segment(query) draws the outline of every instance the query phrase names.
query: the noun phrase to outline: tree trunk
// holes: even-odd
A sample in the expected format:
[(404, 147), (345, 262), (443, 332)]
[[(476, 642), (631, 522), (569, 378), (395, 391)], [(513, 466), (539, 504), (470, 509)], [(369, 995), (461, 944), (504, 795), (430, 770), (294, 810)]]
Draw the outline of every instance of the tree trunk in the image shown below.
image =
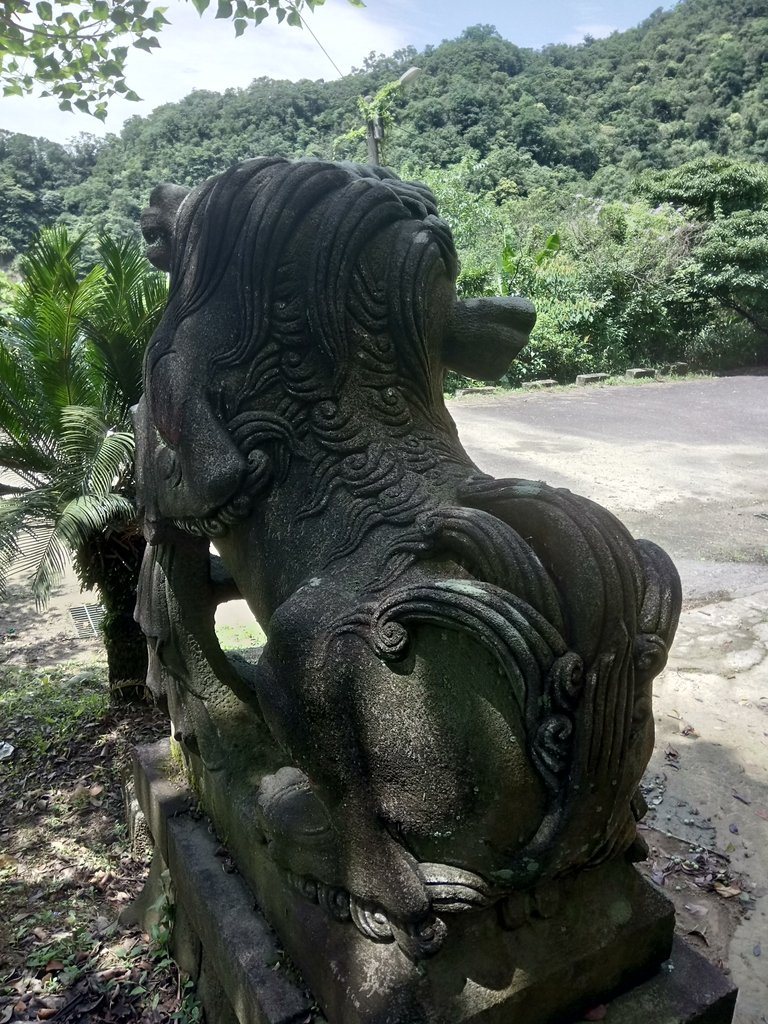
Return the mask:
[[(132, 609), (129, 613), (123, 612), (116, 614), (106, 613), (101, 626), (107, 655), (108, 675), (111, 699), (120, 702), (133, 702), (146, 696), (145, 682), (148, 664), (146, 639), (139, 626), (134, 620)], [(106, 600), (102, 591), (102, 600), (106, 605)]]
[(146, 695), (147, 649), (145, 637), (133, 617), (140, 568), (146, 543), (136, 524), (121, 525), (105, 530), (77, 552), (76, 563), (77, 575), (84, 586), (97, 588), (105, 614), (101, 628), (107, 655), (109, 685), (111, 698), (119, 702), (130, 702), (144, 699)]

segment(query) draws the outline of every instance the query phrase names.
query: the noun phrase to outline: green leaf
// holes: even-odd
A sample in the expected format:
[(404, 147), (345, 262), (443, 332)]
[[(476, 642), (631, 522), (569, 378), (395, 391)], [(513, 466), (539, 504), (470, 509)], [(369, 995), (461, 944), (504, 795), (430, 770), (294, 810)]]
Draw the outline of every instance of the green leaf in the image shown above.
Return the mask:
[(231, 0), (218, 0), (218, 5), (215, 17), (218, 19), (228, 19), (232, 17), (233, 7)]
[(269, 15), (268, 10), (261, 8), (255, 12), (254, 17), (254, 21), (256, 26), (262, 23)]
[(192, 3), (199, 15), (202, 15), (208, 7), (210, 3), (210, 0), (192, 0)]
[(297, 10), (293, 9), (288, 12), (287, 19), (287, 24), (294, 27), (302, 28), (303, 26), (302, 20)]
[(353, 7), (360, 8), (365, 8), (366, 4), (361, 0), (347, 0)]
[(237, 37), (241, 36), (244, 32), (247, 26), (247, 21), (243, 19), (235, 19), (233, 23), (234, 25), (236, 38)]
[(537, 266), (542, 266), (544, 262), (554, 257), (561, 250), (561, 241), (559, 233), (556, 232), (549, 236), (543, 249), (535, 257), (535, 262)]
[(147, 37), (142, 37), (134, 41), (133, 46), (142, 50), (148, 53), (151, 53), (152, 49), (160, 47), (159, 41), (153, 36), (149, 36)]
[(42, 0), (36, 4), (36, 10), (39, 18), (43, 21), (52, 21), (53, 15), (52, 4), (46, 0)]

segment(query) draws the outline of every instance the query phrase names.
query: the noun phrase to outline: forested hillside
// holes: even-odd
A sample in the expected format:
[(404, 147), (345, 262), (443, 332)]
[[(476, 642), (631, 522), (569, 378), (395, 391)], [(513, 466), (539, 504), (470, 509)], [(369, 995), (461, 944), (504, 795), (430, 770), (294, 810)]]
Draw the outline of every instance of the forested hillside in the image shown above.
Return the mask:
[[(476, 26), (440, 46), (370, 57), (360, 71), (331, 82), (256, 80), (245, 90), (201, 91), (127, 123), (119, 136), (100, 141), (82, 136), (69, 147), (0, 132), (0, 259), (8, 263), (42, 224), (60, 221), (71, 227), (133, 232), (152, 186), (164, 180), (192, 185), (242, 158), (262, 154), (365, 160), (359, 97), (374, 95), (414, 64), (423, 70), (409, 90), (393, 93), (383, 157), (400, 175), (428, 180), (455, 232), (463, 266), (460, 286), (465, 295), (516, 289), (540, 297), (537, 337), (518, 373), (566, 375), (573, 369), (608, 368), (628, 360), (686, 357), (704, 363), (753, 360), (768, 352), (768, 305), (755, 281), (768, 271), (763, 164), (768, 160), (768, 16), (764, 0), (683, 0), (669, 12), (658, 10), (637, 28), (576, 46), (558, 44), (533, 52), (501, 38), (492, 26)], [(734, 190), (730, 208), (701, 194), (720, 195), (707, 177), (724, 175)], [(723, 356), (722, 334), (728, 330), (730, 355)], [(668, 178), (674, 168), (681, 168), (681, 183)]]
[(122, 227), (132, 226), (152, 184), (165, 179), (192, 184), (244, 157), (269, 153), (364, 159), (364, 143), (334, 146), (338, 139), (361, 122), (356, 98), (371, 93), (415, 63), (425, 72), (396, 105), (384, 153), (387, 164), (412, 176), (469, 159), (483, 162), (472, 183), (483, 193), (499, 187), (524, 195), (536, 187), (561, 188), (615, 199), (626, 194), (639, 170), (668, 168), (712, 152), (761, 161), (768, 156), (768, 18), (764, 0), (685, 0), (670, 12), (657, 11), (638, 28), (577, 46), (555, 45), (538, 52), (519, 48), (486, 25), (467, 29), (461, 38), (421, 52), (411, 49), (367, 60), (365, 69), (337, 81), (293, 83), (258, 78), (249, 88), (218, 94), (202, 90), (128, 123), (120, 135), (101, 142), (84, 138), (67, 147), (0, 132), (0, 212), (2, 257), (24, 247), (35, 227), (60, 215)]

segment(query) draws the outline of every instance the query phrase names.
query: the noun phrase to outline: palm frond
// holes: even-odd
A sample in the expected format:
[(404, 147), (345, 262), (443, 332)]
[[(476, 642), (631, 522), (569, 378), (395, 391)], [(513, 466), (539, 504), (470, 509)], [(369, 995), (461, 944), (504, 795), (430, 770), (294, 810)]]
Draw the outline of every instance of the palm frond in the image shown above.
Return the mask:
[(132, 238), (118, 240), (102, 235), (99, 239), (99, 253), (104, 269), (101, 300), (83, 321), (83, 330), (90, 344), (90, 356), (94, 361), (103, 380), (109, 397), (109, 405), (123, 414), (140, 399), (142, 387), (142, 367), (145, 348), (161, 316), (167, 297), (167, 284), (165, 276), (151, 268), (140, 245)]
[(33, 369), (24, 351), (14, 346), (6, 335), (0, 341), (0, 435), (4, 439), (13, 442), (21, 449), (28, 448), (39, 455), (52, 456), (55, 449), (50, 440), (54, 427), (36, 381)]
[(69, 502), (61, 512), (54, 524), (45, 531), (41, 531), (34, 544), (30, 543), (25, 566), (35, 559), (36, 565), (32, 581), (32, 590), (39, 608), (46, 604), (53, 586), (60, 580), (71, 560), (71, 556), (112, 523), (129, 521), (135, 517), (135, 509), (131, 501), (114, 494), (100, 496), (82, 495)]
[(62, 410), (61, 444), (63, 449), (72, 460), (79, 461), (79, 469), (82, 480), (82, 490), (84, 494), (106, 495), (113, 491), (119, 479), (126, 476), (132, 466), (135, 447), (133, 434), (126, 430), (117, 430), (107, 424), (98, 411), (88, 407), (70, 406)]
[(23, 282), (0, 329), (0, 468), (12, 469), (28, 488), (11, 486), (0, 502), (0, 587), (10, 572), (31, 572), (36, 600), (42, 605), (73, 554), (78, 555), (96, 539), (108, 546), (119, 525), (136, 521), (132, 500), (134, 443), (127, 412), (140, 396), (144, 348), (162, 313), (166, 297), (165, 277), (151, 269), (136, 241), (99, 238), (99, 264), (94, 268), (86, 262), (85, 236), (70, 237), (63, 227), (42, 231), (22, 263)]

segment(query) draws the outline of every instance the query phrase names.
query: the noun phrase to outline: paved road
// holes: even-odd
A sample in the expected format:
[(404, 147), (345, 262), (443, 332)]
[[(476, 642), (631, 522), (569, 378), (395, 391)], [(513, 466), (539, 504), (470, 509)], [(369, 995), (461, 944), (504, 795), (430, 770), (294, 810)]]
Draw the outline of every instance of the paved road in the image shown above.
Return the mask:
[(768, 376), (745, 376), (532, 393), (516, 392), (497, 397), (478, 396), (455, 400), (448, 404), (466, 448), (480, 468), (496, 476), (519, 476), (537, 479), (587, 495), (615, 512), (636, 536), (644, 536), (661, 543), (678, 562), (689, 596), (768, 583), (768, 462)]

